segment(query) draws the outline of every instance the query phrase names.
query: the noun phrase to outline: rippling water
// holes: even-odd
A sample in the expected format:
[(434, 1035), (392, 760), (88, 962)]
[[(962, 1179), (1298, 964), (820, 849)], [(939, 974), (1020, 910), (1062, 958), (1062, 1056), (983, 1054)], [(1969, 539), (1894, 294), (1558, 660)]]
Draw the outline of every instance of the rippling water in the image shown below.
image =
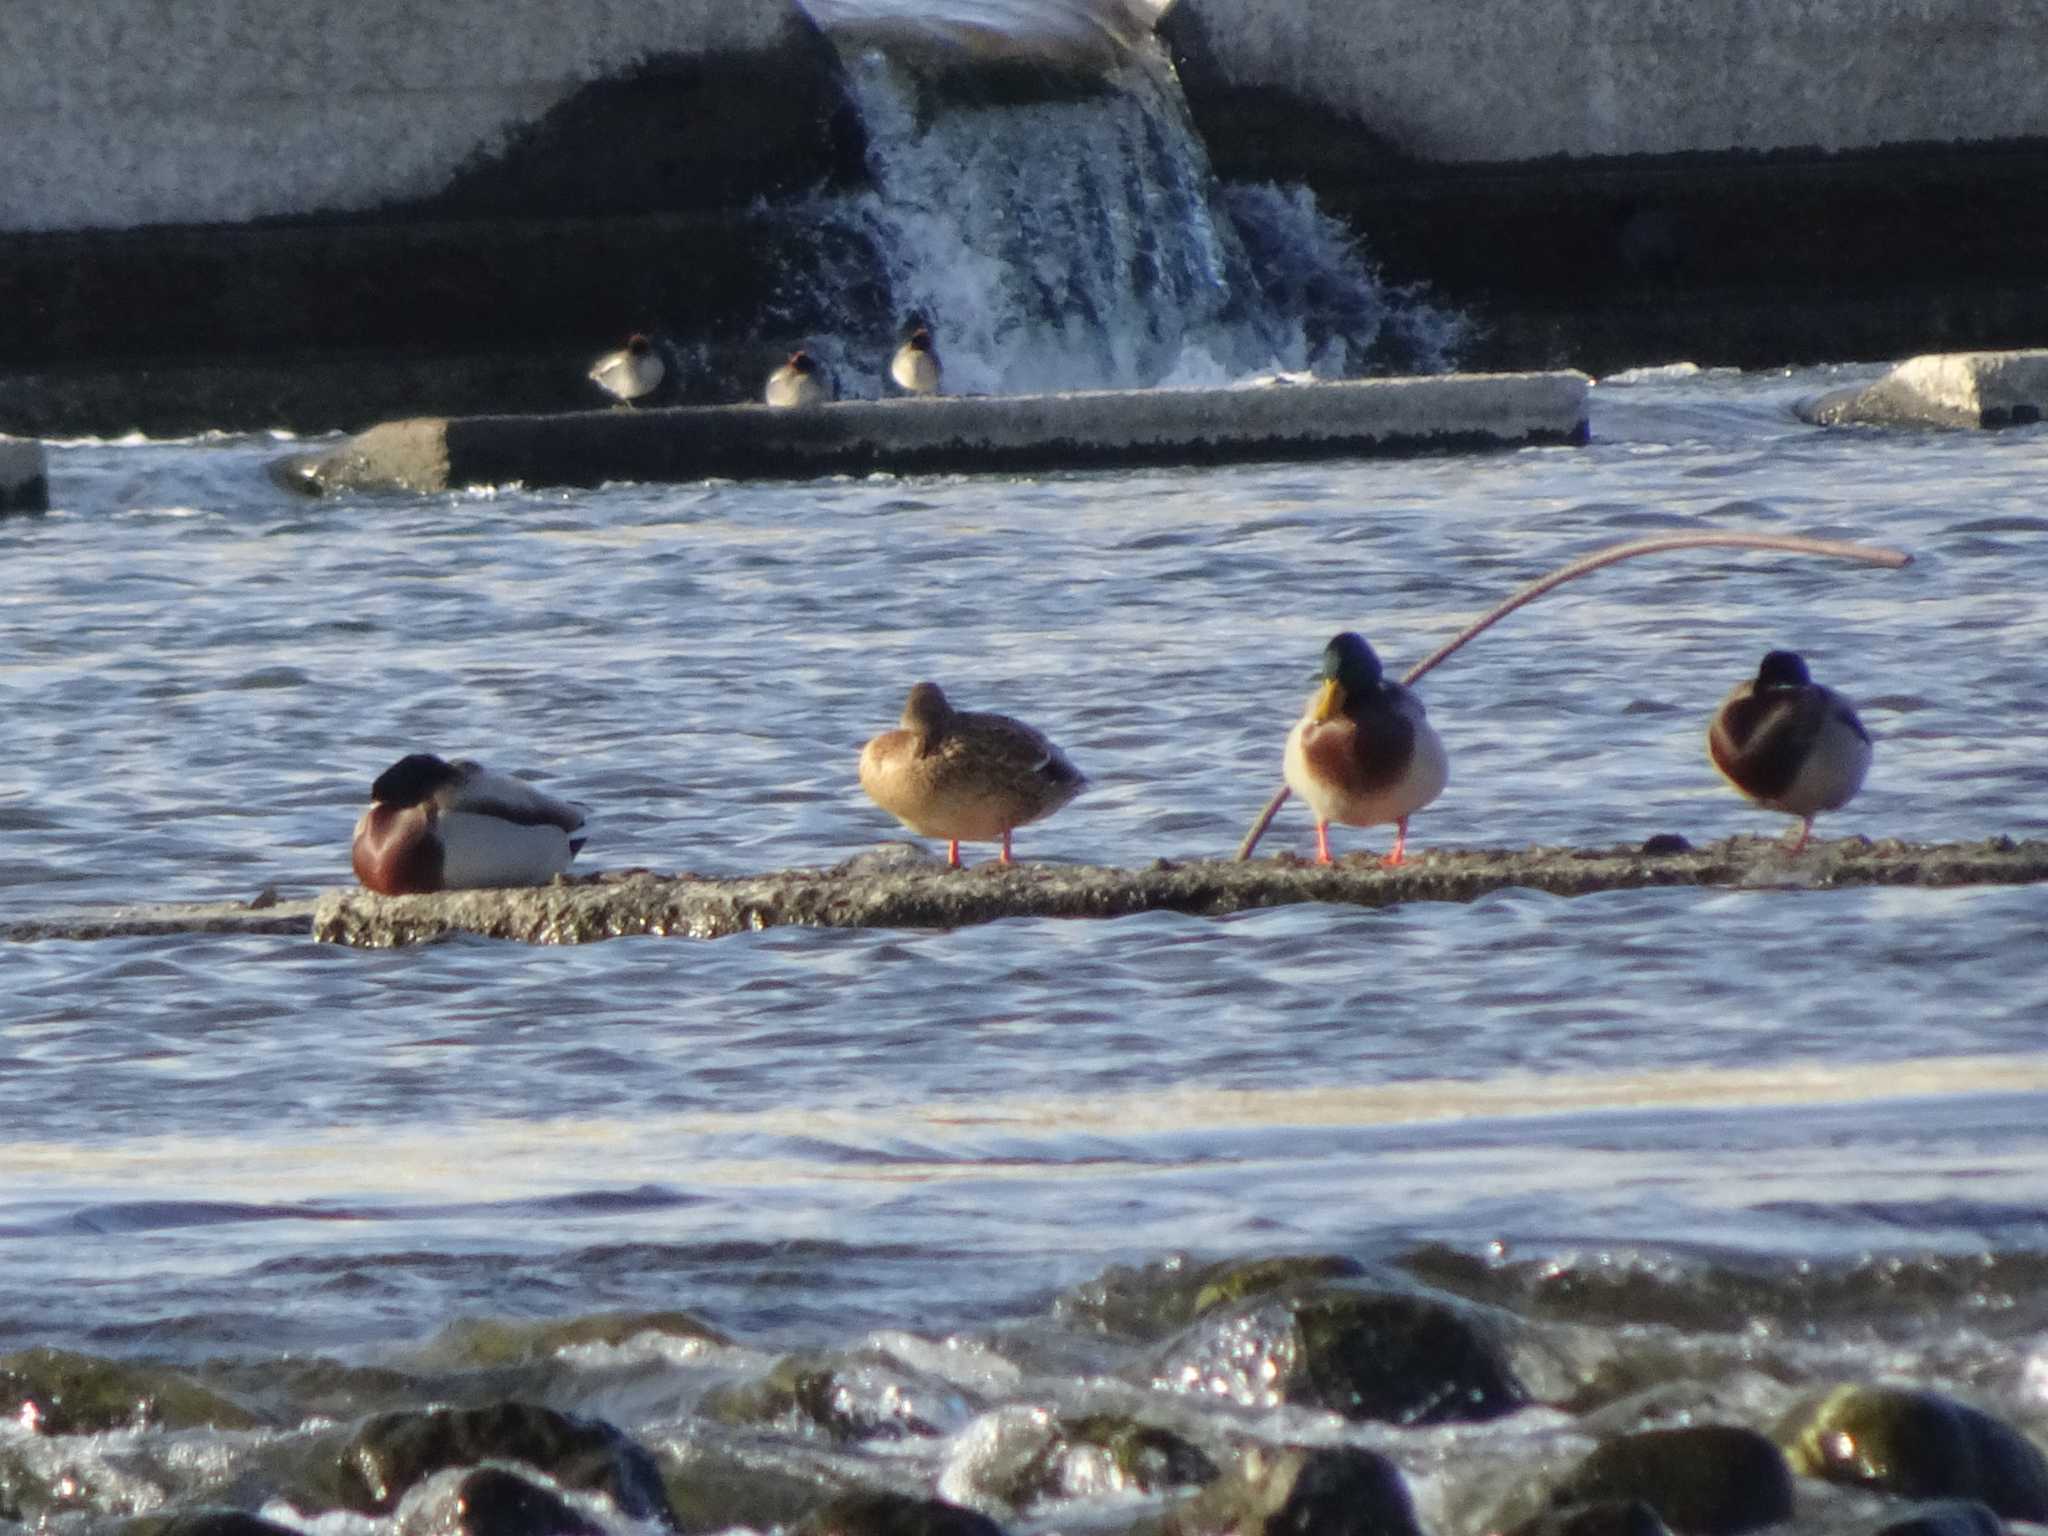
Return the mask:
[[(942, 1334), (1042, 1317), (1056, 1291), (1174, 1252), (1531, 1255), (1586, 1272), (1735, 1261), (1851, 1274), (1880, 1256), (2001, 1263), (2048, 1249), (2048, 976), (2039, 963), (2048, 895), (2024, 889), (1503, 894), (1470, 904), (998, 924), (960, 932), (772, 932), (709, 943), (635, 939), (554, 952), (467, 941), (386, 954), (243, 936), (49, 943), (0, 949), (0, 1348), (44, 1343), (177, 1360), (377, 1359), (458, 1320), (687, 1305), (758, 1350), (851, 1344), (872, 1328)], [(0, 701), (10, 738), (0, 796), (0, 917), (115, 901), (309, 894), (347, 879), (347, 836), (374, 773), (408, 749), (478, 755), (594, 808), (586, 865), (729, 873), (834, 861), (902, 833), (858, 791), (855, 755), (918, 677), (1046, 728), (1094, 781), (1066, 813), (1019, 835), (1020, 857), (1124, 864), (1229, 851), (1278, 779), (1281, 742), (1331, 632), (1358, 627), (1398, 669), (1524, 580), (1596, 545), (1677, 527), (1792, 532), (1905, 547), (1904, 572), (1711, 550), (1617, 566), (1520, 612), (1430, 677), (1423, 691), (1452, 755), (1451, 788), (1413, 823), (1411, 849), (1776, 832), (1706, 765), (1705, 718), (1768, 647), (1794, 647), (1858, 703), (1878, 750), (1866, 791), (1821, 832), (1934, 840), (2046, 835), (2047, 432), (1885, 436), (1804, 428), (1786, 407), (1840, 375), (1648, 377), (1596, 390), (1592, 446), (1481, 457), (1030, 478), (679, 486), (298, 503), (268, 485), (269, 439), (57, 446), (50, 517), (1, 522)], [(1984, 1321), (1968, 1299), (1927, 1309), (1887, 1367), (1983, 1385), (1992, 1358), (2037, 1358), (2038, 1331), (1968, 1342)], [(1294, 806), (1264, 851), (1313, 846)], [(2025, 1373), (2007, 1382), (2009, 1411), (2043, 1413)], [(1340, 850), (1383, 846), (1384, 833), (1339, 831)]]

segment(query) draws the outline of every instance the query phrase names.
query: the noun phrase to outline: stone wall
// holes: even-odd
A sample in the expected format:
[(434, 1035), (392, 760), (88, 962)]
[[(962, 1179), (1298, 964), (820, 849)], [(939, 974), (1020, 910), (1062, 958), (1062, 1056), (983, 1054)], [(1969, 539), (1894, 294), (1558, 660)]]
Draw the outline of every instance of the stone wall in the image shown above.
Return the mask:
[[(179, 7), (162, 0), (7, 0), (0, 11), (0, 231), (86, 229), (352, 211), (426, 196), (587, 85), (651, 59), (761, 53), (788, 41), (795, 0), (582, 0), (570, 7), (525, 0), (219, 0)], [(1224, 86), (1286, 92), (1420, 159), (1452, 162), (2009, 139), (2048, 136), (2048, 72), (2039, 68), (2038, 43), (2048, 35), (2048, 0), (1461, 0), (1181, 0), (1168, 25), (1201, 37), (1208, 67)]]

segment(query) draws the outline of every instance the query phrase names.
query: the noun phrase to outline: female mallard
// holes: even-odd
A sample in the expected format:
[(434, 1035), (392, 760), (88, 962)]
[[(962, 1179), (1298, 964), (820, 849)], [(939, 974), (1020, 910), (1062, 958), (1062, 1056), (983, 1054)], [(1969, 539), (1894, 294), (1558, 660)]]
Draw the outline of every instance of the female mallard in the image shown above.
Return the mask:
[(802, 408), (822, 404), (831, 397), (823, 370), (807, 351), (800, 349), (769, 375), (764, 396), (766, 405), (778, 408)]
[(921, 316), (912, 315), (906, 323), (906, 338), (891, 358), (888, 375), (898, 387), (911, 395), (930, 396), (939, 394), (941, 383), (941, 368), (929, 329)]
[(1042, 819), (1064, 806), (1086, 786), (1086, 779), (1046, 737), (1032, 727), (1007, 716), (953, 710), (937, 683), (920, 682), (911, 689), (898, 728), (875, 737), (863, 748), (859, 770), (861, 785), (875, 802), (920, 835), (949, 840), (948, 864), (960, 868), (959, 842), (1001, 840), (1001, 863), (1012, 863), (1012, 829)]
[(1391, 866), (1403, 864), (1408, 817), (1437, 798), (1447, 783), (1447, 755), (1419, 699), (1403, 685), (1384, 679), (1380, 662), (1368, 643), (1354, 632), (1342, 632), (1324, 648), (1321, 686), (1288, 736), (1285, 757), (1285, 783), (1308, 804), (1316, 818), (1318, 863), (1332, 863), (1327, 830), (1331, 820), (1360, 827), (1394, 822), (1398, 836), (1384, 863)]
[(1739, 791), (1762, 807), (1802, 817), (1802, 829), (1790, 852), (1799, 853), (1808, 843), (1816, 814), (1844, 807), (1860, 789), (1872, 758), (1872, 740), (1849, 703), (1833, 690), (1812, 682), (1805, 662), (1796, 652), (1774, 651), (1765, 654), (1754, 679), (1737, 686), (1718, 709), (1708, 732), (1709, 754), (1716, 768)]
[(565, 871), (585, 841), (583, 808), (541, 793), (519, 779), (493, 773), (471, 760), (448, 761), (420, 752), (403, 758), (379, 775), (372, 788), (373, 803), (356, 824), (352, 853), (354, 872), (365, 887), (389, 896), (455, 889), (538, 885)]
[(588, 378), (621, 403), (629, 405), (658, 388), (666, 374), (665, 364), (646, 335), (637, 333), (629, 337), (625, 347), (598, 358), (589, 371)]

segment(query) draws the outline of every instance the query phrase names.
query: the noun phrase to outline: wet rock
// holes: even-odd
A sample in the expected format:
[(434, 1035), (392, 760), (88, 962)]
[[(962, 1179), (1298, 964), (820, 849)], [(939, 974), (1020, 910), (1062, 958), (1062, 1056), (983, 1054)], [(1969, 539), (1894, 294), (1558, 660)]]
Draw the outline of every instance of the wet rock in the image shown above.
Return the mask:
[(1397, 1468), (1383, 1456), (1356, 1446), (1256, 1449), (1201, 1492), (1133, 1530), (1133, 1536), (1323, 1536), (1421, 1536), (1409, 1493)]
[(941, 1500), (881, 1491), (861, 1491), (837, 1495), (796, 1525), (791, 1536), (1003, 1536), (1002, 1527), (985, 1515)]
[(1853, 838), (1817, 842), (1794, 858), (1780, 839), (1740, 836), (1675, 854), (1644, 854), (1639, 848), (1431, 850), (1395, 869), (1359, 857), (1320, 867), (1290, 856), (1249, 861), (1202, 859), (1130, 870), (1072, 865), (987, 864), (964, 871), (909, 869), (881, 874), (807, 868), (726, 880), (658, 876), (643, 872), (566, 881), (538, 888), (387, 897), (359, 890), (329, 891), (319, 902), (313, 929), (318, 940), (376, 947), (425, 942), (459, 932), (549, 944), (585, 942), (635, 933), (709, 938), (784, 925), (847, 927), (957, 927), (1009, 917), (1108, 917), (1160, 910), (1212, 915), (1304, 902), (1335, 902), (1377, 907), (1415, 900), (1466, 901), (1517, 886), (1562, 895), (1651, 887), (1831, 888), (1866, 885), (1950, 886), (2048, 881), (2048, 843), (2000, 838), (1973, 844), (1921, 845)]
[(426, 1346), (418, 1358), (424, 1363), (439, 1366), (486, 1367), (523, 1364), (548, 1359), (568, 1350), (588, 1346), (619, 1346), (646, 1335), (716, 1346), (729, 1346), (732, 1340), (693, 1314), (682, 1311), (597, 1313), (565, 1320), (542, 1322), (467, 1320), (451, 1325)]
[(932, 1383), (887, 1361), (790, 1355), (776, 1362), (765, 1375), (750, 1381), (722, 1385), (705, 1394), (698, 1411), (715, 1422), (733, 1425), (778, 1424), (787, 1428), (817, 1430), (842, 1444), (909, 1437), (938, 1438), (972, 1412), (953, 1385)]
[(1182, 1256), (1143, 1266), (1117, 1266), (1059, 1300), (1055, 1314), (1071, 1325), (1141, 1340), (1160, 1339), (1182, 1329), (1210, 1308), (1243, 1298), (1364, 1275), (1365, 1269), (1356, 1259), (1334, 1255), (1299, 1255), (1225, 1260), (1194, 1266)]
[(46, 512), (49, 506), (47, 468), (44, 450), (40, 440), (19, 438), (0, 434), (0, 514), (12, 512)]
[(943, 1486), (954, 1492), (956, 1481), (970, 1489), (977, 1503), (993, 1499), (1019, 1511), (1047, 1499), (1093, 1497), (1126, 1492), (1146, 1493), (1206, 1484), (1218, 1476), (1218, 1466), (1199, 1446), (1174, 1430), (1120, 1413), (1098, 1413), (1065, 1418), (1042, 1409), (1015, 1406), (987, 1415), (962, 1436), (963, 1448)]
[(1608, 1499), (1549, 1508), (1509, 1529), (1507, 1536), (1669, 1536), (1669, 1531), (1653, 1507), (1641, 1499)]
[(836, 1463), (799, 1467), (765, 1461), (756, 1448), (742, 1450), (706, 1439), (697, 1425), (681, 1439), (656, 1447), (676, 1527), (689, 1534), (719, 1532), (738, 1526), (761, 1531), (790, 1528), (847, 1487)]
[(346, 1507), (369, 1513), (390, 1513), (408, 1488), (437, 1471), (494, 1461), (524, 1464), (544, 1473), (561, 1487), (603, 1494), (629, 1519), (655, 1521), (674, 1527), (658, 1466), (647, 1451), (610, 1424), (530, 1404), (509, 1402), (485, 1408), (391, 1412), (360, 1424), (341, 1452), (340, 1496)]
[(1933, 1391), (1849, 1384), (1795, 1410), (1780, 1427), (1779, 1436), (1794, 1467), (1804, 1474), (1908, 1497), (1978, 1499), (2006, 1518), (2048, 1521), (2048, 1457), (2016, 1429), (1978, 1409)]
[[(299, 1536), (294, 1529), (240, 1510), (201, 1508), (165, 1514), (156, 1514), (127, 1521), (117, 1527), (114, 1536)], [(562, 1536), (581, 1536), (577, 1533), (565, 1531)]]
[(310, 932), (316, 904), (308, 899), (296, 901), (179, 903), (73, 908), (43, 916), (12, 919), (0, 923), (0, 942), (32, 942), (52, 939), (84, 940), (196, 933), (220, 933), (304, 936)]
[(1637, 1432), (1602, 1443), (1550, 1491), (1550, 1503), (1557, 1508), (1634, 1501), (1645, 1503), (1678, 1536), (1731, 1536), (1790, 1518), (1793, 1507), (1792, 1472), (1775, 1444), (1765, 1436), (1739, 1426), (1701, 1425)]
[(206, 1426), (231, 1430), (257, 1428), (263, 1422), (252, 1412), (178, 1372), (152, 1365), (121, 1362), (55, 1348), (37, 1348), (0, 1358), (0, 1416), (50, 1435), (87, 1434), (126, 1428), (186, 1429)]
[(1800, 417), (1819, 425), (1916, 426), (1979, 428), (2038, 423), (2048, 409), (2048, 349), (1928, 354), (1900, 363), (1874, 384), (1830, 392), (1798, 405)]
[(466, 1536), (604, 1536), (603, 1529), (580, 1514), (556, 1493), (514, 1473), (498, 1468), (482, 1468), (463, 1477), (455, 1493), (456, 1530)]
[(2004, 1536), (2005, 1524), (1991, 1508), (1979, 1501), (1956, 1499), (1931, 1501), (1906, 1512), (1869, 1524), (1858, 1536)]
[(1166, 1347), (1153, 1370), (1158, 1385), (1258, 1406), (1289, 1404), (1326, 1409), (1352, 1419), (1411, 1425), (1484, 1421), (1516, 1410), (1528, 1400), (1490, 1321), (1476, 1307), (1420, 1291), (1323, 1288), (1274, 1298), (1264, 1297), (1216, 1308)]

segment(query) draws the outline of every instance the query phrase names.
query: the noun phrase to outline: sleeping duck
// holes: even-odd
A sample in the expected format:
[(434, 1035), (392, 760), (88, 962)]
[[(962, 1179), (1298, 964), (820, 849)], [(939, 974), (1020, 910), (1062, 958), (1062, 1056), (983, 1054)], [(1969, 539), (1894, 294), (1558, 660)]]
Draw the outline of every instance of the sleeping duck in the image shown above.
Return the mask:
[(897, 729), (876, 736), (863, 748), (858, 769), (862, 787), (876, 803), (920, 835), (948, 840), (948, 866), (961, 868), (960, 841), (1000, 841), (1002, 863), (1012, 863), (1011, 831), (1055, 813), (1086, 787), (1086, 779), (1046, 737), (1031, 726), (1004, 715), (953, 710), (937, 683), (921, 682), (912, 687)]
[(1418, 697), (1402, 685), (1384, 678), (1381, 664), (1369, 644), (1354, 632), (1342, 632), (1329, 641), (1322, 658), (1321, 685), (1287, 738), (1284, 769), (1286, 783), (1311, 809), (1316, 819), (1318, 863), (1332, 863), (1327, 830), (1332, 821), (1355, 826), (1396, 825), (1397, 837), (1383, 863), (1391, 867), (1403, 864), (1408, 817), (1436, 799), (1447, 783), (1447, 754)]
[(588, 372), (588, 378), (621, 404), (629, 405), (653, 393), (661, 384), (666, 374), (666, 365), (647, 335), (636, 333), (629, 337), (625, 347), (598, 358)]
[(365, 887), (389, 896), (457, 889), (539, 885), (566, 871), (585, 841), (583, 808), (542, 793), (520, 779), (494, 773), (470, 759), (450, 762), (430, 753), (407, 755), (382, 773), (372, 786), (372, 804), (355, 826), (352, 852), (354, 872)]
[(1766, 653), (1754, 678), (1736, 687), (1718, 709), (1707, 734), (1710, 759), (1730, 784), (1761, 807), (1802, 817), (1801, 831), (1789, 851), (1802, 851), (1810, 838), (1816, 814), (1844, 807), (1860, 789), (1872, 758), (1871, 738), (1848, 701), (1831, 689), (1813, 682), (1803, 657), (1787, 650)]
[(905, 339), (893, 355), (889, 367), (889, 377), (902, 391), (915, 396), (935, 396), (941, 391), (941, 367), (929, 328), (921, 316), (913, 314), (906, 323)]

